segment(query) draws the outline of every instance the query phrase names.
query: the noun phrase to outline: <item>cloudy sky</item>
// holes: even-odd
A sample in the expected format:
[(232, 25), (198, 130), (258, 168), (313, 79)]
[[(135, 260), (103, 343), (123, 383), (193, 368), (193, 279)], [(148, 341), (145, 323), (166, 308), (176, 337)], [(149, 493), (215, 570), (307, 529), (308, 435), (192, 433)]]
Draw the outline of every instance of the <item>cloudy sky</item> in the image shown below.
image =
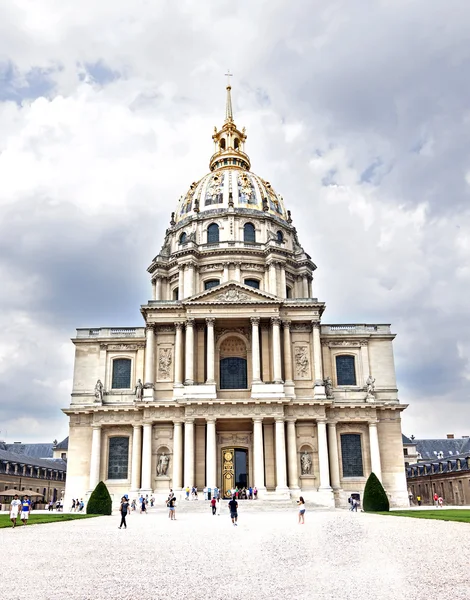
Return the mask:
[(392, 323), (400, 400), (410, 405), (403, 417), (403, 432), (420, 437), (470, 434), (470, 234), (470, 6), (466, 0), (270, 0), (265, 2), (122, 0), (7, 0), (0, 5), (0, 437), (12, 441), (46, 441), (67, 436), (67, 421), (59, 409), (68, 405), (73, 367), (72, 337), (76, 327), (142, 325), (139, 306), (151, 296), (147, 267), (160, 248), (171, 211), (188, 186), (208, 171), (213, 126), (223, 123), (225, 71), (231, 68), (236, 124), (248, 127), (247, 149), (255, 172), (271, 182), (291, 210), (301, 241), (317, 265), (314, 294), (327, 303), (325, 322)]

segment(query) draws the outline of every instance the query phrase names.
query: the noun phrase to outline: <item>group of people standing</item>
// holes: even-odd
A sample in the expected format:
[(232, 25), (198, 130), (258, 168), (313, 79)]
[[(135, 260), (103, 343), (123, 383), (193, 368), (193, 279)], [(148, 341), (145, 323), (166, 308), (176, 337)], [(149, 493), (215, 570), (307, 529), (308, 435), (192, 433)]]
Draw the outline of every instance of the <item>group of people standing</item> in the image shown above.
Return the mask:
[(12, 523), (13, 528), (16, 527), (16, 522), (19, 514), (20, 514), (20, 518), (24, 525), (26, 525), (30, 514), (32, 505), (28, 495), (24, 495), (20, 501), (18, 494), (15, 494), (10, 504), (10, 519)]

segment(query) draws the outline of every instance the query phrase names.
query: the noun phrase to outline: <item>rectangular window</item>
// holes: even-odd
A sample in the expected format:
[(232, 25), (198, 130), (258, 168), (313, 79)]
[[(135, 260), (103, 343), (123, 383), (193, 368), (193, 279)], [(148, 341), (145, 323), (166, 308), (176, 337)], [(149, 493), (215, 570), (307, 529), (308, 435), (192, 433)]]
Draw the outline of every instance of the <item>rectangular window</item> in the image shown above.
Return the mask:
[(336, 362), (337, 382), (338, 386), (345, 385), (356, 385), (355, 362), (354, 356), (346, 355), (340, 355), (336, 357)]
[(115, 359), (113, 362), (112, 385), (112, 389), (129, 389), (131, 386), (131, 359)]
[(341, 449), (342, 457), (343, 477), (363, 477), (363, 466), (361, 442), (361, 436), (358, 434), (341, 434)]
[(128, 467), (129, 445), (129, 437), (113, 437), (109, 439), (108, 475), (108, 479), (128, 479)]

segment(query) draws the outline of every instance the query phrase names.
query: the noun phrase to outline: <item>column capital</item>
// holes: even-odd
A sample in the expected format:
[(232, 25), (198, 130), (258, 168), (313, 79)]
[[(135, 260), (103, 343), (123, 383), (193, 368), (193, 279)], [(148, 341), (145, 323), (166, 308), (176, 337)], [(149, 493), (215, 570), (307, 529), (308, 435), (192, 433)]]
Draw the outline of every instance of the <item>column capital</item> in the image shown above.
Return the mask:
[(378, 419), (370, 419), (372, 420), (368, 420), (368, 423), (369, 427), (376, 427), (378, 423)]
[(313, 330), (321, 328), (320, 327), (320, 321), (316, 320), (312, 320), (311, 322)]
[(283, 423), (285, 422), (285, 418), (283, 417), (275, 417), (275, 422), (278, 423)]
[(142, 424), (134, 424), (133, 427), (133, 429), (140, 429), (142, 426)]
[(327, 423), (327, 419), (325, 418), (317, 418), (316, 421), (317, 424), (325, 424)]
[(297, 419), (296, 417), (286, 417), (285, 420), (285, 422), (290, 423), (296, 423)]
[(190, 327), (194, 327), (195, 325), (195, 319), (191, 317), (187, 319), (185, 323), (186, 328)]
[(369, 341), (364, 339), (360, 340), (359, 341), (360, 346), (368, 346)]
[(93, 424), (92, 427), (93, 430), (101, 430), (102, 426), (101, 424)]
[(217, 420), (217, 418), (213, 417), (210, 417), (206, 418), (206, 423), (209, 424), (215, 424)]
[(189, 424), (193, 425), (195, 420), (194, 418), (185, 418), (184, 421), (184, 423), (189, 425)]
[(186, 266), (186, 264), (184, 263), (182, 263), (178, 265), (178, 269), (182, 271), (184, 271)]
[(143, 425), (144, 429), (145, 427), (148, 428), (148, 427), (152, 428), (154, 424), (153, 422), (144, 422)]
[(271, 322), (273, 326), (277, 326), (279, 327), (281, 323), (281, 321), (280, 317), (271, 317)]
[(260, 321), (260, 317), (252, 317), (251, 316), (250, 321), (253, 327), (254, 326), (259, 326)]
[(175, 329), (178, 330), (182, 330), (184, 326), (184, 322), (175, 322), (174, 325), (175, 325)]
[(208, 327), (213, 327), (215, 322), (215, 318), (211, 317), (210, 318), (206, 318), (205, 320)]
[(263, 421), (263, 417), (253, 417), (252, 419), (254, 423), (262, 423)]
[(146, 332), (152, 332), (150, 331), (154, 332), (155, 330), (155, 324), (146, 324)]
[(282, 320), (282, 324), (284, 328), (285, 329), (289, 329), (290, 331), (291, 323), (292, 323), (291, 320)]
[(329, 426), (336, 427), (337, 423), (338, 425), (338, 420), (334, 419), (328, 419), (327, 421), (327, 425)]

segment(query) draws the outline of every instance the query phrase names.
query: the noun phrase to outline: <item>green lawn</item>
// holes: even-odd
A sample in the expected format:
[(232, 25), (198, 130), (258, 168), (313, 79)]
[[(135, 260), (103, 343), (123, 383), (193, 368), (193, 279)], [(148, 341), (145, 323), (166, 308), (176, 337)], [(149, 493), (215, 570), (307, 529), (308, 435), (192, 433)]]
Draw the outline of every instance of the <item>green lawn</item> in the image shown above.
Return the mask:
[[(34, 514), (34, 511), (29, 517), (27, 526), (35, 524), (52, 523), (90, 518), (99, 516), (101, 515), (75, 514)], [(2, 514), (0, 517), (0, 529), (3, 528), (12, 527), (12, 523), (8, 514)], [(23, 527), (23, 523), (18, 516), (16, 523), (16, 527)]]
[(375, 513), (378, 514), (416, 518), (450, 521), (457, 521), (470, 523), (470, 510), (466, 509), (459, 510), (445, 509), (429, 509), (431, 510), (412, 511), (408, 510), (404, 510), (385, 512)]

